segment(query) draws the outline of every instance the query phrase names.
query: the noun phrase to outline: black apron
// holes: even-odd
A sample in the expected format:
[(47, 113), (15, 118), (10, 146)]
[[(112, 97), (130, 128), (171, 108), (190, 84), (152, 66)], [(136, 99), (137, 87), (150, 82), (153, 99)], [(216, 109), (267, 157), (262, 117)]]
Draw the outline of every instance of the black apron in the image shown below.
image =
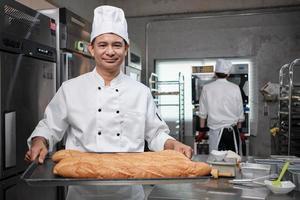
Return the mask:
[[(224, 150), (230, 150), (239, 154), (239, 147), (240, 139), (238, 130), (236, 125), (228, 128), (223, 128), (222, 133), (218, 133), (222, 135), (221, 136), (218, 146), (218, 149), (219, 151)], [(237, 150), (237, 153), (236, 151), (235, 141), (233, 140), (236, 140)], [(234, 136), (235, 134), (235, 138)]]

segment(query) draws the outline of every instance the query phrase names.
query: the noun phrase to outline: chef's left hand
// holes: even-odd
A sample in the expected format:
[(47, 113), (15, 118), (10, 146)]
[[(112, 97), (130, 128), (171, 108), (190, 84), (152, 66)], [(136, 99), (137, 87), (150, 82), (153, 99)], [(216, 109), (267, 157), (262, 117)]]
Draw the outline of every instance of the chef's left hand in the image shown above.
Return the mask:
[(169, 149), (177, 151), (183, 154), (190, 159), (192, 158), (192, 155), (193, 151), (191, 147), (186, 145), (182, 143), (172, 139), (168, 139), (165, 143), (164, 145), (164, 149), (166, 150)]

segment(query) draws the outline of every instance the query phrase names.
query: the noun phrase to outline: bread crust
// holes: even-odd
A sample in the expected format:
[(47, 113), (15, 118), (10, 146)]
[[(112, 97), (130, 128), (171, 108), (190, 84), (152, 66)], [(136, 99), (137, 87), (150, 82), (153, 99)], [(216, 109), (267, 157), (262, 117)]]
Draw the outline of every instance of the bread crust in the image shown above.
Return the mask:
[(79, 151), (69, 150), (62, 150), (55, 153), (52, 158), (54, 162), (58, 162), (53, 169), (53, 173), (64, 177), (77, 178), (86, 178), (109, 179), (120, 179), (155, 178), (191, 177), (202, 176), (210, 174), (211, 168), (207, 163), (201, 162), (194, 162), (190, 160), (181, 153), (171, 150), (166, 150), (158, 152), (128, 153), (105, 153), (101, 154), (93, 153), (84, 153)]

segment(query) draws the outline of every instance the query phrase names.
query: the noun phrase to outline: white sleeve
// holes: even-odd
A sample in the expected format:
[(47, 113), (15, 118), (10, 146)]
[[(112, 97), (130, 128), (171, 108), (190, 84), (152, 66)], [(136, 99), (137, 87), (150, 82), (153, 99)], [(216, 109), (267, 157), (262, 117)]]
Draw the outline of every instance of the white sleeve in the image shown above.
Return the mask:
[(31, 142), (32, 138), (37, 136), (41, 136), (47, 139), (49, 143), (49, 151), (53, 151), (53, 149), (54, 145), (62, 139), (66, 129), (67, 129), (68, 125), (67, 120), (67, 107), (64, 93), (63, 89), (63, 85), (57, 92), (50, 102), (47, 106), (44, 113), (44, 118), (40, 121), (27, 141), (29, 147), (31, 146)]
[(245, 119), (244, 113), (243, 102), (240, 89), (238, 86), (237, 96), (237, 100), (236, 105), (238, 105), (238, 122), (243, 122)]
[(207, 117), (208, 112), (207, 111), (207, 105), (208, 107), (207, 100), (206, 88), (204, 85), (199, 99), (199, 117), (203, 119), (206, 119)]
[(164, 149), (164, 145), (167, 139), (175, 139), (172, 137), (168, 135), (170, 131), (167, 125), (158, 112), (157, 108), (155, 104), (152, 96), (150, 90), (148, 90), (147, 95), (147, 110), (145, 124), (145, 138), (148, 143), (149, 149), (153, 151), (160, 151)]

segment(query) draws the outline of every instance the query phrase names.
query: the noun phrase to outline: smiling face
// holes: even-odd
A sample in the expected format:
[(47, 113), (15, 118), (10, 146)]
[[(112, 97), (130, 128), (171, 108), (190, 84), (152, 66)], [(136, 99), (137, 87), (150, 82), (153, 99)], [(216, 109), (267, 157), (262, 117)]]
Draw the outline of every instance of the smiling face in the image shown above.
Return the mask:
[(110, 33), (106, 33), (96, 37), (92, 44), (89, 45), (89, 50), (91, 54), (95, 59), (97, 69), (107, 72), (112, 73), (119, 72), (121, 68), (121, 64), (122, 64), (127, 53), (128, 47), (123, 38), (115, 34)]

